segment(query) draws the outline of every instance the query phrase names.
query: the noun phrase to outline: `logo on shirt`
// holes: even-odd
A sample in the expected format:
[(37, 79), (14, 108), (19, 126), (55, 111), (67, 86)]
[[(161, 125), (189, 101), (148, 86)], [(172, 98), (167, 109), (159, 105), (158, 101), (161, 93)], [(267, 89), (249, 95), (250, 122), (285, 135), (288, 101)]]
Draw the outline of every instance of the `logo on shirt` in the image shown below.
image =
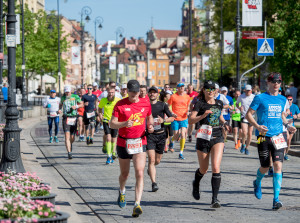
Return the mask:
[(140, 112), (138, 113), (132, 114), (129, 118), (128, 120), (130, 120), (134, 121), (133, 126), (137, 126), (145, 124), (144, 123), (145, 118), (140, 118), (142, 117), (142, 113)]
[(142, 108), (141, 112), (145, 111), (144, 110), (144, 108)]
[(129, 108), (125, 108), (125, 111), (131, 111), (131, 109)]
[(281, 105), (269, 105), (268, 110), (268, 118), (281, 118), (281, 115), (282, 109)]

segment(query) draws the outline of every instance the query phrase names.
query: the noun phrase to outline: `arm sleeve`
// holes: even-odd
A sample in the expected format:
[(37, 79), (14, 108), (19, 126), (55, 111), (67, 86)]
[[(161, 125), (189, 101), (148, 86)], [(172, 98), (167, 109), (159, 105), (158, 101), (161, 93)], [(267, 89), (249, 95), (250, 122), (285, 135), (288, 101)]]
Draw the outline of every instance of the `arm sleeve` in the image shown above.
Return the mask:
[(224, 105), (228, 105), (229, 103), (229, 102), (225, 95), (222, 96), (223, 100), (222, 101)]
[(169, 109), (168, 105), (165, 103), (164, 104), (164, 112), (168, 117), (172, 117), (173, 116), (170, 110)]
[(255, 112), (257, 110), (260, 104), (260, 98), (257, 96), (255, 96), (250, 106), (250, 108), (254, 110)]

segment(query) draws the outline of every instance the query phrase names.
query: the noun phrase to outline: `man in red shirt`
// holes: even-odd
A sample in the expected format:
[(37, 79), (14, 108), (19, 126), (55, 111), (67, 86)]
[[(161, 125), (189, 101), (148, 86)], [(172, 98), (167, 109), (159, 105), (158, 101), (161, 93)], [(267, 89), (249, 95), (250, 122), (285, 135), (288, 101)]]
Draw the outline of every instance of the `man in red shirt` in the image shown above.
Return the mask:
[[(95, 81), (93, 84), (93, 89), (92, 94), (97, 96), (97, 98), (98, 100), (98, 98), (102, 93), (102, 91), (98, 89), (98, 85)], [(99, 132), (98, 127), (100, 123), (100, 121), (97, 117), (96, 120), (95, 129), (95, 133), (98, 133)], [(97, 99), (96, 106), (97, 109), (99, 104), (99, 99), (98, 101)]]
[(118, 200), (118, 205), (122, 208), (126, 207), (125, 192), (125, 185), (129, 175), (130, 165), (130, 159), (132, 159), (134, 164), (136, 180), (135, 199), (135, 203), (132, 216), (137, 217), (143, 212), (140, 203), (143, 190), (144, 180), (144, 170), (146, 162), (146, 150), (147, 140), (145, 134), (146, 127), (145, 123), (147, 120), (147, 127), (149, 134), (154, 132), (152, 112), (150, 103), (143, 98), (139, 98), (140, 86), (138, 81), (134, 80), (130, 80), (127, 84), (128, 94), (128, 98), (122, 99), (115, 105), (111, 120), (110, 127), (113, 129), (119, 129), (119, 136), (117, 140), (117, 151), (119, 159), (120, 170), (120, 174), (119, 178), (120, 188)]
[[(198, 94), (195, 90), (194, 92), (194, 88), (192, 84), (189, 84), (188, 87), (187, 91), (187, 95), (189, 96), (191, 101), (192, 102), (194, 98), (198, 96)], [(195, 124), (189, 124), (188, 129), (188, 138), (189, 142), (192, 142), (192, 134)], [(190, 106), (190, 111), (192, 111), (194, 106), (191, 102)]]

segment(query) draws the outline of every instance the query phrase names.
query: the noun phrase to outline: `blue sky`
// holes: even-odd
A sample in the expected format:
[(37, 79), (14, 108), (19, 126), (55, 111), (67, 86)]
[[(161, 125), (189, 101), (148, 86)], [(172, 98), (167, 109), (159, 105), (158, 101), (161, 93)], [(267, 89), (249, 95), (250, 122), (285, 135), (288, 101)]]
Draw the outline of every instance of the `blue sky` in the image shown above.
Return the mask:
[[(125, 30), (124, 35), (128, 38), (132, 36), (137, 38), (146, 36), (146, 32), (151, 28), (151, 17), (153, 17), (153, 27), (156, 29), (161, 29), (180, 30), (181, 22), (181, 8), (184, 0), (66, 0), (60, 0), (60, 14), (70, 19), (80, 20), (80, 15), (81, 9), (85, 6), (89, 6), (92, 10), (90, 22), (86, 24), (85, 30), (87, 30), (94, 36), (95, 31), (94, 24), (94, 19), (100, 15), (104, 20), (102, 30), (97, 30), (97, 43), (102, 44), (108, 40), (115, 40), (116, 36), (115, 31), (120, 25)], [(57, 10), (57, 0), (45, 0), (45, 6), (46, 10)]]

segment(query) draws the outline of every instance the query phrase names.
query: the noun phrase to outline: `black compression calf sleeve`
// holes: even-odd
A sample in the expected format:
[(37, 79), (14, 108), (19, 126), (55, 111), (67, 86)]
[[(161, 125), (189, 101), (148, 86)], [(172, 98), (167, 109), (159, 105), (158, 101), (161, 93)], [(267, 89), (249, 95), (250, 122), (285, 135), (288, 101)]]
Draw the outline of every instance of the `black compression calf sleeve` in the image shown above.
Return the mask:
[(221, 174), (219, 173), (213, 173), (212, 176), (211, 182), (212, 188), (212, 192), (213, 194), (212, 199), (215, 200), (217, 199), (218, 194), (221, 182)]
[(200, 181), (204, 175), (200, 173), (200, 169), (198, 168), (195, 172), (195, 183), (198, 184), (199, 184)]

